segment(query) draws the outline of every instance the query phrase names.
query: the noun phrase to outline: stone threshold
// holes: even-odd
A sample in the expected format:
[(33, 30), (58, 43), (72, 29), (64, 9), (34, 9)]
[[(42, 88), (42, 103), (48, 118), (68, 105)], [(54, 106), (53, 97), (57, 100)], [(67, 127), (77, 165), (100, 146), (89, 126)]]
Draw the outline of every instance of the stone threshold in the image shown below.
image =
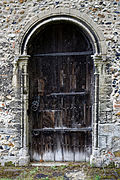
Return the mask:
[(39, 166), (49, 167), (54, 166), (66, 166), (70, 164), (70, 162), (41, 162), (43, 163), (39, 162), (34, 162), (29, 164), (32, 166), (36, 166), (34, 167)]

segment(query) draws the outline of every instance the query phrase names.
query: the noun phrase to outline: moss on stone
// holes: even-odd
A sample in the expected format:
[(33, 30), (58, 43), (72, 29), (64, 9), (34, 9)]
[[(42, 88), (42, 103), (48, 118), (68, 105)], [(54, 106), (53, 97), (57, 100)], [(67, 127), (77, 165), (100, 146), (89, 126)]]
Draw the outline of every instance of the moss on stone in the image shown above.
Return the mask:
[(120, 157), (120, 151), (115, 151), (117, 152), (114, 152), (115, 157)]
[(5, 166), (9, 167), (10, 166), (15, 167), (15, 164), (11, 161), (7, 161), (9, 162), (5, 162)]
[[(6, 178), (10, 179), (17, 179), (21, 180), (26, 179), (26, 180), (30, 179), (32, 180), (42, 176), (42, 175), (46, 175), (49, 180), (63, 180), (65, 176), (67, 178), (66, 173), (72, 172), (72, 173), (80, 171), (84, 171), (84, 172), (86, 175), (86, 180), (98, 180), (100, 177), (100, 180), (103, 179), (119, 179), (120, 173), (120, 168), (107, 168), (109, 167), (104, 168), (100, 168), (90, 167), (91, 166), (87, 163), (71, 163), (64, 166), (54, 166), (53, 168), (49, 167), (39, 166), (41, 167), (34, 167), (30, 166), (26, 167), (0, 167), (0, 179)], [(44, 179), (46, 178), (42, 178), (40, 179)]]

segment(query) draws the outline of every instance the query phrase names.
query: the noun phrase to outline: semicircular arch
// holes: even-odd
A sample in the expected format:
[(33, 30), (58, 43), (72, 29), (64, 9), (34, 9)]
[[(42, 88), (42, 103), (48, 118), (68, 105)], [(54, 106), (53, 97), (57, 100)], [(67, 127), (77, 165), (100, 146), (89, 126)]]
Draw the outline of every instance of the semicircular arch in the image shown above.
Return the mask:
[(77, 10), (67, 9), (62, 8), (58, 9), (54, 9), (50, 11), (45, 11), (37, 16), (36, 16), (29, 21), (23, 30), (20, 34), (18, 41), (19, 43), (19, 48), (18, 46), (19, 52), (18, 52), (20, 55), (25, 54), (23, 55), (27, 54), (27, 45), (32, 36), (37, 30), (43, 26), (56, 21), (68, 21), (77, 25), (82, 29), (90, 40), (93, 46), (93, 50), (94, 54), (106, 55), (106, 49), (104, 36), (102, 32), (97, 26), (92, 19), (89, 18), (87, 14), (83, 13), (81, 13)]

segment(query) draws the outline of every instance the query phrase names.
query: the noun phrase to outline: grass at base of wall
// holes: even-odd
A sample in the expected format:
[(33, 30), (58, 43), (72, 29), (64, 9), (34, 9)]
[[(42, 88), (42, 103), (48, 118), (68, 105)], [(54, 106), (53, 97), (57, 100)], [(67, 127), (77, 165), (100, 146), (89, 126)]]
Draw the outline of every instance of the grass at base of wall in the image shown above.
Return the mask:
[(70, 164), (60, 166), (44, 167), (43, 166), (37, 167), (27, 166), (29, 167), (15, 167), (11, 166), (5, 167), (7, 166), (1, 167), (0, 168), (0, 180), (33, 180), (37, 179), (46, 180), (65, 180), (66, 178), (68, 180), (66, 174), (67, 173), (72, 173), (81, 171), (85, 171), (84, 172), (86, 176), (86, 180), (91, 180), (114, 179), (120, 179), (120, 168), (110, 167), (102, 168), (98, 168), (92, 167), (88, 164), (90, 163), (68, 163)]

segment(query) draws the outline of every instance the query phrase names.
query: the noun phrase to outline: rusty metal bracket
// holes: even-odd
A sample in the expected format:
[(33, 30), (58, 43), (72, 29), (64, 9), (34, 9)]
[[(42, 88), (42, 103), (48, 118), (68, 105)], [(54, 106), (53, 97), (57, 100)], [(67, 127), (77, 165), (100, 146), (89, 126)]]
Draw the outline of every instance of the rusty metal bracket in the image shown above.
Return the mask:
[(38, 111), (40, 104), (40, 96), (38, 96), (32, 99), (34, 99), (32, 102), (31, 108), (33, 112), (34, 110), (35, 112)]

